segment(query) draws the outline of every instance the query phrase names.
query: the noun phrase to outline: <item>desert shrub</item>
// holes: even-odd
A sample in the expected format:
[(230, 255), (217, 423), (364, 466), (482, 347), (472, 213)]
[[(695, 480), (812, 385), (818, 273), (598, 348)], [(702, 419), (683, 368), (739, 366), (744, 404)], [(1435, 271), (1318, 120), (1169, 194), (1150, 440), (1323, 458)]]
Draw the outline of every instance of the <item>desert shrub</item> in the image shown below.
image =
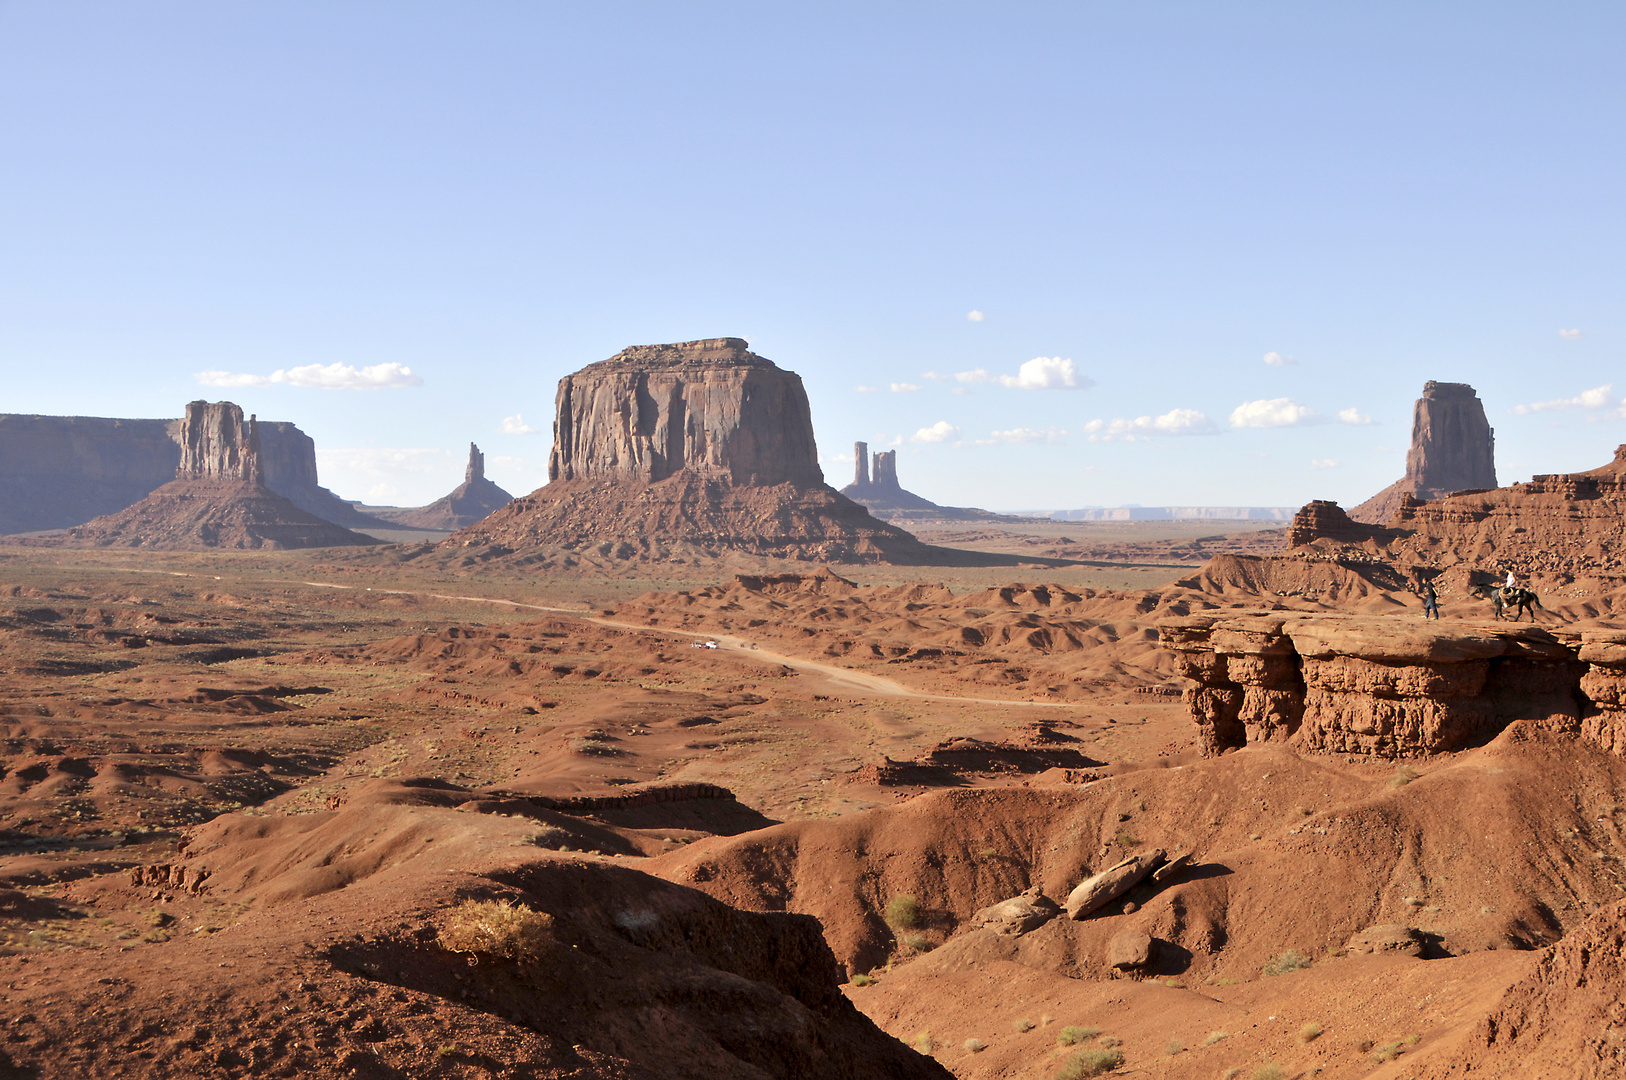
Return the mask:
[(580, 738), (572, 741), (570, 745), (572, 750), (576, 753), (591, 756), (598, 756), (607, 757), (620, 756), (626, 753), (623, 749), (600, 739), (588, 738)]
[(916, 952), (929, 952), (933, 946), (929, 939), (922, 933), (910, 933), (902, 936), (901, 943), (908, 948)]
[(1121, 1046), (1121, 1040), (1114, 1036), (1108, 1035), (1103, 1035), (1097, 1041), (1097, 1045), (1106, 1048), (1113, 1048)]
[(545, 950), (554, 921), (552, 915), (496, 900), (481, 901), (467, 900), (452, 908), (443, 919), (438, 938), (441, 948), (456, 952), (474, 952), (514, 959), (535, 958)]
[(1300, 1029), (1298, 1035), (1298, 1039), (1301, 1044), (1307, 1044), (1320, 1036), (1323, 1032), (1322, 1028), (1318, 1023), (1311, 1022), (1303, 1025)]
[(1082, 1050), (1068, 1059), (1056, 1075), (1056, 1080), (1079, 1080), (1083, 1078), (1099, 1076), (1115, 1069), (1123, 1064), (1123, 1053), (1116, 1048), (1106, 1049), (1092, 1049)]
[(1208, 1034), (1203, 1041), (1203, 1046), (1212, 1045), (1229, 1037), (1228, 1032), (1222, 1031), (1213, 1031)]
[(1311, 959), (1295, 950), (1289, 949), (1279, 954), (1273, 955), (1262, 968), (1262, 973), (1266, 976), (1276, 976), (1306, 968), (1311, 965)]
[(1063, 1028), (1058, 1034), (1057, 1039), (1058, 1045), (1064, 1046), (1077, 1045), (1089, 1041), (1101, 1033), (1099, 1028), (1071, 1025)]
[(1392, 788), (1400, 788), (1419, 778), (1419, 774), (1409, 765), (1401, 765), (1389, 782)]
[(886, 905), (884, 916), (886, 923), (895, 930), (913, 929), (920, 926), (922, 913), (918, 900), (912, 895), (900, 894), (892, 897)]
[(1187, 1048), (1182, 1041), (1176, 1038), (1169, 1041), (1164, 1048), (1164, 1053), (1169, 1056), (1173, 1056), (1185, 1052)]
[(863, 987), (871, 985), (875, 982), (873, 977), (864, 973), (859, 973), (852, 976), (850, 980), (851, 985), (858, 987)]
[(964, 1049), (972, 1053), (978, 1053), (986, 1049), (988, 1044), (977, 1038), (969, 1038), (962, 1044)]
[(919, 1054), (931, 1054), (938, 1046), (937, 1042), (931, 1036), (929, 1030), (922, 1030), (913, 1041), (913, 1047)]
[(1054, 1017), (1049, 1014), (1042, 1014), (1040, 1022), (1041, 1026), (1047, 1026), (1054, 1022)]
[(1036, 1026), (1032, 1020), (1026, 1019), (1021, 1019), (1014, 1022), (1013, 1026), (1015, 1031), (1019, 1033), (1025, 1033), (1033, 1030)]
[(1377, 1062), (1388, 1062), (1403, 1053), (1401, 1041), (1394, 1041), (1371, 1050), (1371, 1055)]
[(1273, 1063), (1266, 1063), (1255, 1069), (1251, 1075), (1250, 1080), (1286, 1080), (1287, 1074), (1282, 1068)]
[(439, 1059), (447, 1059), (457, 1055), (459, 1051), (455, 1045), (451, 1044), (444, 1044), (437, 1048), (436, 1054)]
[(1119, 830), (1114, 839), (1114, 843), (1118, 846), (1124, 848), (1131, 848), (1139, 845), (1140, 841), (1132, 836), (1127, 830)]

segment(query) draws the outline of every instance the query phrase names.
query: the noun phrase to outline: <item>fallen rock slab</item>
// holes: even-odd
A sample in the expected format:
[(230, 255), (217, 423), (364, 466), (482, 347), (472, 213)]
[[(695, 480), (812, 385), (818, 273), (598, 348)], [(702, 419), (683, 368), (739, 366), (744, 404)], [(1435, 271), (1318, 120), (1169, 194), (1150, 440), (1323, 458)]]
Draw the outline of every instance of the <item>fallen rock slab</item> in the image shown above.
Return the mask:
[(1133, 856), (1083, 881), (1069, 893), (1065, 906), (1068, 916), (1075, 920), (1082, 919), (1124, 894), (1149, 875), (1165, 861), (1165, 851), (1159, 850)]
[(1153, 946), (1153, 940), (1149, 934), (1139, 929), (1125, 929), (1114, 935), (1108, 943), (1107, 958), (1109, 967), (1118, 971), (1142, 968), (1150, 963)]

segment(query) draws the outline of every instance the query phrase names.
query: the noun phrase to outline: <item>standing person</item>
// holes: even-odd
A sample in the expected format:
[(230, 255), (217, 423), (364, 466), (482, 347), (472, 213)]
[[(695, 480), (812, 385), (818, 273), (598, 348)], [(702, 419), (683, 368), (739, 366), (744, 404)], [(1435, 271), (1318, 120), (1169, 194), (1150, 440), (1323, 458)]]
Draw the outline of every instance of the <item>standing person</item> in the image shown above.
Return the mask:
[(1424, 607), (1425, 620), (1431, 616), (1436, 620), (1440, 618), (1438, 609), (1436, 592), (1431, 581), (1424, 581), (1421, 592)]

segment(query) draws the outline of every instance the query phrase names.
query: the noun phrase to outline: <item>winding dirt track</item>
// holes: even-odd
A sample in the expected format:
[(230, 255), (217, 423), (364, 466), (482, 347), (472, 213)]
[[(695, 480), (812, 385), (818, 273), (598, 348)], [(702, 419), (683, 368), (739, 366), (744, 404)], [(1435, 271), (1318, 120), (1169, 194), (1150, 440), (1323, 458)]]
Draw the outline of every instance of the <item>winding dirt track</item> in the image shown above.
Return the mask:
[[(740, 654), (742, 658), (781, 665), (822, 678), (832, 689), (851, 694), (1000, 706), (1074, 709), (1082, 707), (1079, 703), (1028, 701), (936, 694), (915, 690), (887, 678), (760, 648), (753, 643), (739, 637), (636, 624), (592, 616), (580, 609), (546, 606), (496, 598), (419, 592), (408, 590), (371, 589), (382, 594), (425, 596), (433, 599), (498, 605), (562, 615), (606, 627), (715, 643), (719, 649)], [(307, 581), (302, 584), (323, 588), (355, 590), (356, 586)]]

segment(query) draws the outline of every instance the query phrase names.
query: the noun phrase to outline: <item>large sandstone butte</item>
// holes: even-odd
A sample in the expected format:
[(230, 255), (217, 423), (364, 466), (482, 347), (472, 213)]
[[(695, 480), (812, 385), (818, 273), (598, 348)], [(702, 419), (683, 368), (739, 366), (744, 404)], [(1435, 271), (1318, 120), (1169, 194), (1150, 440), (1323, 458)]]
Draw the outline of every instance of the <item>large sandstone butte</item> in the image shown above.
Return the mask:
[(400, 510), (375, 509), (373, 514), (396, 524), (418, 528), (451, 531), (474, 524), (513, 501), (513, 496), (484, 476), (485, 455), (471, 441), (464, 482), (447, 495), (423, 507)]
[[(871, 459), (867, 443), (860, 441), (854, 443), (855, 481), (841, 490), (841, 494), (864, 506), (876, 516), (888, 520), (911, 517), (942, 518), (957, 520), (997, 519), (1001, 516), (981, 509), (942, 506), (902, 488), (897, 478), (896, 451), (877, 451)], [(870, 469), (873, 459), (873, 477)]]
[(205, 548), (299, 548), (368, 544), (378, 542), (309, 513), (267, 487), (259, 426), (254, 416), (244, 420), (241, 408), (231, 402), (190, 402), (177, 434), (181, 452), (174, 479), (125, 509), (67, 531), (67, 542), (111, 546), (182, 550)]
[[(0, 534), (62, 529), (122, 510), (175, 479), (181, 462), (183, 420), (0, 414)], [(381, 524), (319, 484), (313, 439), (290, 422), (257, 422), (264, 485), (315, 516), (340, 524), (367, 527)]]
[(560, 380), (548, 484), (447, 540), (451, 547), (485, 547), (503, 554), (539, 549), (595, 547), (618, 558), (663, 558), (682, 548), (829, 561), (937, 562), (944, 553), (881, 521), (825, 484), (817, 459), (809, 404), (800, 377), (751, 352), (741, 338), (721, 338), (662, 345), (635, 346)]
[(1426, 382), (1422, 397), (1415, 403), (1412, 436), (1405, 477), (1348, 512), (1353, 521), (1371, 524), (1386, 524), (1406, 497), (1427, 501), (1463, 491), (1497, 488), (1494, 460), (1494, 434), (1472, 385), (1431, 381)]

